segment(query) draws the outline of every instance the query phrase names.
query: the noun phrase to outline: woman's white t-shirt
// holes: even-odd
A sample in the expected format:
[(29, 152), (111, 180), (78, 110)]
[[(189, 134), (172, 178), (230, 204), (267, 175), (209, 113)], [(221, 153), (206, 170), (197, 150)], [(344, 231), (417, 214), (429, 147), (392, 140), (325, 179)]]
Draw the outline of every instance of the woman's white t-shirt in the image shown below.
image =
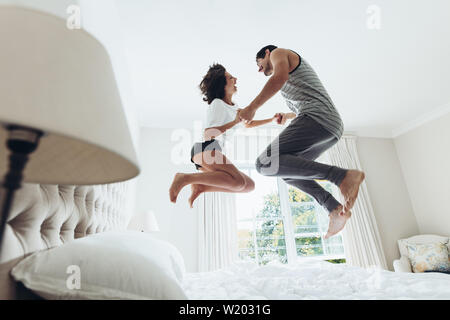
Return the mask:
[[(226, 103), (221, 99), (216, 98), (207, 106), (206, 119), (206, 123), (205, 128), (218, 127), (233, 121), (236, 117), (238, 106), (236, 105), (233, 106)], [(218, 140), (221, 146), (224, 147), (226, 141), (230, 141), (234, 130), (240, 123), (237, 125), (218, 136), (214, 139)]]

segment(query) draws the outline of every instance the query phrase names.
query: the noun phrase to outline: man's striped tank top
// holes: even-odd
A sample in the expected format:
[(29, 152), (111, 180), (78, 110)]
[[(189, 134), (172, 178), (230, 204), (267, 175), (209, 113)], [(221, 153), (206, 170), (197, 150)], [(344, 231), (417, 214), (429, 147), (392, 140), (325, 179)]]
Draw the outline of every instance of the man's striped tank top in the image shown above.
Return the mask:
[(340, 116), (332, 101), (312, 67), (299, 55), (300, 63), (289, 75), (288, 80), (281, 89), (281, 94), (286, 100), (288, 106), (296, 115), (306, 114), (315, 120), (331, 133), (339, 139), (342, 135), (344, 130), (344, 126)]

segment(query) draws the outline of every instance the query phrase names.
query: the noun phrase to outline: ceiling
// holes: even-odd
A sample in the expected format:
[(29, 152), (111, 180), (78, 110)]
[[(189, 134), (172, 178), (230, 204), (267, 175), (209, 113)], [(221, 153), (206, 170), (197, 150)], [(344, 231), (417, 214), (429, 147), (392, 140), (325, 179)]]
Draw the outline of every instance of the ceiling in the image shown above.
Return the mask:
[[(255, 54), (263, 45), (272, 44), (297, 51), (313, 66), (342, 116), (346, 131), (365, 136), (392, 137), (415, 125), (450, 111), (450, 1), (446, 0), (285, 0), (279, 1), (255, 0), (95, 0), (0, 0), (0, 4), (16, 4), (35, 8), (67, 18), (67, 7), (73, 3), (81, 5), (83, 27), (100, 39), (110, 52), (126, 111), (134, 114), (131, 118), (138, 118), (140, 126), (193, 129), (196, 122), (204, 119), (206, 104), (202, 101), (198, 85), (211, 63), (218, 62), (224, 65), (230, 73), (238, 78), (238, 92), (234, 100), (241, 107), (247, 106), (263, 87), (268, 78), (256, 71)], [(270, 117), (276, 112), (290, 111), (278, 93), (257, 112), (256, 118)], [(368, 29), (367, 23), (373, 15), (369, 8), (374, 5), (380, 10), (380, 29)]]
[[(218, 62), (224, 65), (230, 73), (238, 78), (238, 94), (234, 97), (237, 104), (244, 108), (259, 92), (268, 78), (256, 72), (255, 54), (263, 45), (272, 44), (297, 51), (313, 66), (332, 98), (343, 118), (346, 130), (374, 136), (390, 136), (394, 130), (450, 103), (450, 2), (445, 0), (423, 1), (399, 0), (374, 1), (354, 0), (267, 1), (217, 0), (177, 1), (144, 1), (116, 0), (131, 78), (131, 86), (135, 95), (141, 125), (155, 127), (191, 127), (193, 121), (203, 119), (206, 105), (201, 99), (198, 84), (211, 63)], [(289, 110), (278, 93), (258, 111), (257, 118), (271, 116), (276, 112)], [(370, 5), (376, 4), (380, 10), (380, 29), (369, 29), (366, 22), (373, 15), (367, 11)]]

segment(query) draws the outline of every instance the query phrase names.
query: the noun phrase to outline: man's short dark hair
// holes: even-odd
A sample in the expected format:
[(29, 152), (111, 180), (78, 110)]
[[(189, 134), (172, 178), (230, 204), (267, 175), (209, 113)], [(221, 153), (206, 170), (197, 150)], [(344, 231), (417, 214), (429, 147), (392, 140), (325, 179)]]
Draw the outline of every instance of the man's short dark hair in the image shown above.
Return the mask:
[(256, 59), (263, 59), (265, 56), (265, 52), (267, 48), (271, 53), (275, 48), (276, 50), (277, 46), (272, 45), (268, 45), (259, 50), (257, 54), (256, 55)]

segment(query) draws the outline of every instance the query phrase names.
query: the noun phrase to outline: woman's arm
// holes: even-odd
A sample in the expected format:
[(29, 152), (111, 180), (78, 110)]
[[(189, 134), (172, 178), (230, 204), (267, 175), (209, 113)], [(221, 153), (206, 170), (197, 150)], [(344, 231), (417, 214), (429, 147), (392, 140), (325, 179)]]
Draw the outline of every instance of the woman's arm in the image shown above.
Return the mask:
[(292, 119), (296, 117), (296, 113), (290, 112), (292, 113), (278, 113), (276, 114), (271, 118), (260, 120), (253, 120), (248, 123), (244, 123), (244, 124), (246, 128), (250, 128), (263, 125), (271, 122), (275, 119), (278, 124), (284, 124), (288, 119)]
[(275, 119), (277, 118), (276, 115), (271, 118), (260, 120), (252, 120), (249, 122), (244, 124), (246, 128), (251, 128), (263, 125), (271, 122)]
[(291, 112), (289, 113), (278, 113), (275, 115), (279, 115), (279, 118), (277, 119), (277, 123), (281, 125), (283, 125), (288, 119), (292, 119), (296, 117), (297, 115), (295, 113)]
[(219, 136), (225, 132), (229, 129), (233, 127), (240, 122), (241, 122), (239, 115), (241, 109), (238, 109), (236, 114), (236, 118), (234, 120), (227, 123), (221, 126), (215, 127), (206, 128), (204, 132), (204, 137), (205, 141), (213, 139)]

